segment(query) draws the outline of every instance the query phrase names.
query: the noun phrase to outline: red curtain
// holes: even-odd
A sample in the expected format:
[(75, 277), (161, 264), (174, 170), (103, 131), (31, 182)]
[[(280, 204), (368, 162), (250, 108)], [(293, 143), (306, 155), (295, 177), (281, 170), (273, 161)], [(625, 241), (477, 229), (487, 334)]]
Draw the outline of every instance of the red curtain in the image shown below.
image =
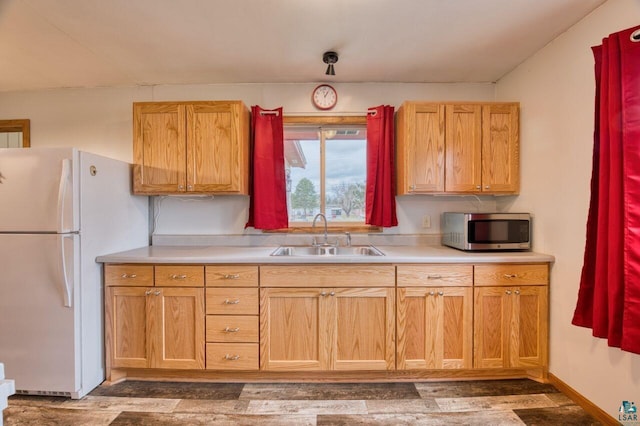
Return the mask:
[(288, 217), (286, 201), (286, 189), (284, 155), (282, 108), (271, 110), (265, 110), (257, 106), (252, 106), (252, 183), (249, 214), (249, 218), (246, 227), (252, 226), (257, 229), (279, 229), (288, 227)]
[(395, 197), (394, 120), (394, 107), (386, 105), (370, 108), (367, 117), (367, 165), (366, 210), (366, 223), (374, 226), (389, 227), (397, 225)]
[(576, 325), (591, 328), (594, 336), (608, 339), (608, 344), (635, 353), (640, 353), (640, 42), (634, 40), (640, 26), (612, 34), (603, 40), (603, 45), (592, 48), (595, 61), (596, 94), (595, 99), (595, 121), (591, 197), (588, 216), (585, 252), (577, 304), (572, 323)]

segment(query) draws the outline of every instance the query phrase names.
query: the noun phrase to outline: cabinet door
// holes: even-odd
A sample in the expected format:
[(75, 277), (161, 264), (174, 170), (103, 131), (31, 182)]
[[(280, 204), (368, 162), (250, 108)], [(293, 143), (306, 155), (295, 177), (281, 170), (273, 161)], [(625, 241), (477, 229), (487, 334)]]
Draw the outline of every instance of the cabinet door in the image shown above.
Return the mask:
[(106, 346), (109, 352), (107, 358), (113, 367), (147, 368), (150, 363), (149, 345), (147, 340), (149, 325), (148, 321), (150, 313), (147, 304), (147, 297), (146, 292), (150, 289), (142, 287), (108, 287), (105, 308), (105, 319), (106, 327), (105, 334)]
[(286, 370), (290, 371), (323, 370), (329, 369), (332, 330), (327, 325), (326, 320), (331, 314), (328, 310), (333, 306), (326, 302), (328, 296), (321, 296), (322, 293), (326, 294), (330, 290), (317, 288), (261, 288), (260, 293), (260, 370)]
[(446, 105), (446, 129), (445, 150), (446, 154), (445, 179), (445, 191), (450, 192), (480, 192), (482, 173), (481, 167), (482, 143), (482, 110), (480, 105), (468, 104), (470, 105), (459, 104), (461, 105)]
[(211, 103), (196, 103), (186, 106), (187, 122), (187, 191), (199, 192), (236, 193), (246, 193), (244, 176), (248, 174), (247, 166), (243, 160), (247, 155), (245, 146), (247, 142), (244, 135), (244, 112), (239, 103), (225, 102), (213, 102)]
[(494, 193), (513, 193), (519, 191), (519, 109), (517, 104), (497, 104), (495, 105), (484, 105), (482, 111), (482, 191)]
[(398, 119), (398, 194), (438, 192), (443, 192), (445, 188), (444, 181), (445, 122), (444, 105), (428, 103), (404, 103), (399, 111)]
[(511, 335), (513, 340), (511, 344), (510, 363), (512, 367), (521, 367), (542, 366), (546, 365), (548, 330), (548, 286), (521, 286), (513, 291), (512, 296), (514, 301), (513, 305), (511, 326), (512, 330)]
[(395, 370), (395, 292), (393, 288), (341, 288), (332, 291), (325, 299), (334, 306), (330, 309), (334, 315), (330, 318), (326, 328), (334, 331), (335, 344), (332, 351), (334, 360), (332, 369), (339, 370)]
[(134, 181), (134, 193), (147, 194), (154, 194), (183, 192), (185, 188), (185, 163), (186, 121), (184, 107), (176, 103), (134, 103), (133, 131), (134, 165), (133, 171)]
[(472, 368), (472, 308), (472, 287), (445, 287), (439, 288), (413, 287), (411, 288), (398, 288), (398, 369), (439, 369)]
[(504, 287), (475, 287), (474, 292), (474, 368), (504, 368), (509, 366), (509, 337), (510, 321), (512, 310), (512, 289)]
[(149, 298), (152, 315), (149, 326), (151, 343), (152, 362), (150, 367), (159, 368), (184, 369), (204, 369), (205, 342), (204, 323), (205, 318), (204, 307), (204, 289), (198, 288), (155, 288)]

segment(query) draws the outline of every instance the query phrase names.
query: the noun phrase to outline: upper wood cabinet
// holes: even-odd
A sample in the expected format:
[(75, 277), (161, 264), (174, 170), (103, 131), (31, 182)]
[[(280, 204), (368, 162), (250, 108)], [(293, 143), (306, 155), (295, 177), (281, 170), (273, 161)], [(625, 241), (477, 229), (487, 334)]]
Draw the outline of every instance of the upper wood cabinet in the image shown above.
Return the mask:
[(446, 103), (406, 102), (397, 110), (397, 136), (398, 194), (433, 193), (460, 193), (516, 194), (519, 190), (519, 105), (515, 103)]
[(249, 111), (241, 101), (202, 101), (198, 102), (142, 102), (133, 104), (134, 194), (182, 194), (186, 193), (213, 194), (248, 194), (249, 164)]

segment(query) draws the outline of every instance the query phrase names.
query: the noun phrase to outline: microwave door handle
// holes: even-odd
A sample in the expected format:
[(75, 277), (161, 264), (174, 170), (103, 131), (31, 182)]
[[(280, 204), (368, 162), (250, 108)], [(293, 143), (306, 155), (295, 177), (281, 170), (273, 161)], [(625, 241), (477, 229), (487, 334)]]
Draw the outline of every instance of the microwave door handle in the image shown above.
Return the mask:
[(58, 188), (57, 211), (58, 233), (64, 232), (64, 201), (67, 189), (67, 184), (69, 176), (70, 168), (70, 159), (62, 159), (62, 166), (59, 184)]
[(62, 292), (63, 298), (63, 303), (65, 307), (72, 307), (72, 289), (69, 281), (69, 277), (67, 271), (66, 253), (65, 246), (65, 239), (74, 237), (71, 235), (60, 235), (60, 242), (59, 251), (60, 249), (59, 257), (60, 265), (59, 263), (60, 271), (60, 275), (59, 280)]

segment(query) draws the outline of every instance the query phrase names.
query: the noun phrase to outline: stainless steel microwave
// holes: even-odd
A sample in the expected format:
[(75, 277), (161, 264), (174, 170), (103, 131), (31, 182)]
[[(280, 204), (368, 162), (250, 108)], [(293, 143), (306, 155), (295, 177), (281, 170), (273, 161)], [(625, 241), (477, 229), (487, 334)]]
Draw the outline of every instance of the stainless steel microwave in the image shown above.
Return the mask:
[(531, 249), (531, 216), (527, 213), (473, 213), (447, 212), (442, 214), (442, 244), (462, 250), (469, 251), (526, 250)]

